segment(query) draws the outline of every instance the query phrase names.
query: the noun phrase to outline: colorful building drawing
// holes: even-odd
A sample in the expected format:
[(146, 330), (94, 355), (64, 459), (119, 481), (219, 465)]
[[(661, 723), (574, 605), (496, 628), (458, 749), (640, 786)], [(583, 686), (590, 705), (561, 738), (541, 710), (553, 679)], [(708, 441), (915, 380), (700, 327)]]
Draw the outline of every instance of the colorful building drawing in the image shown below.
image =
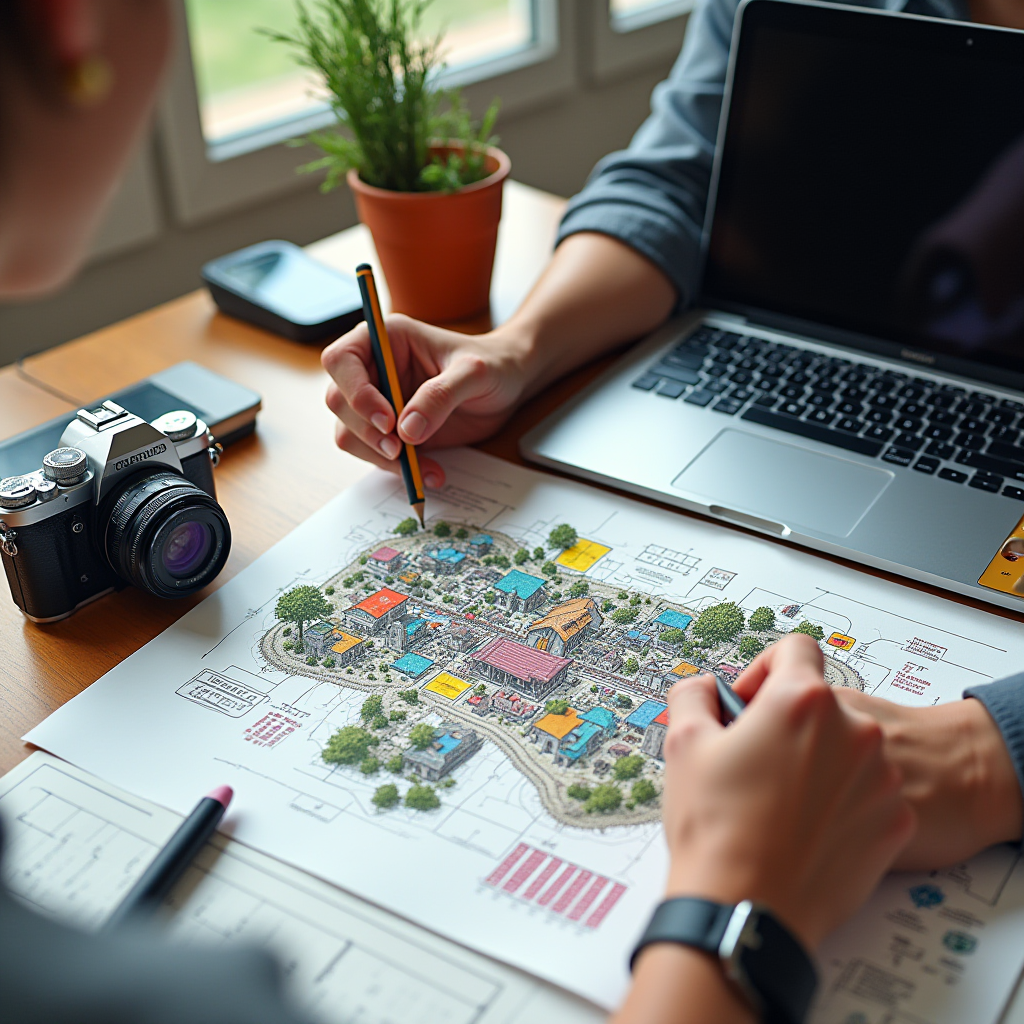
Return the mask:
[(476, 557), (481, 558), (486, 556), (491, 550), (493, 546), (493, 539), (491, 535), (483, 533), (479, 533), (470, 538), (470, 551)]
[(451, 547), (431, 548), (420, 556), (424, 567), (433, 571), (439, 575), (453, 575), (461, 569), (466, 559), (466, 554)]
[(566, 765), (576, 762), (593, 752), (606, 738), (614, 734), (618, 726), (618, 720), (612, 712), (602, 707), (597, 707), (578, 715), (580, 724), (564, 737), (555, 753), (555, 764)]
[(413, 653), (406, 653), (395, 661), (392, 666), (397, 671), (413, 679), (417, 678), (434, 665), (434, 661), (426, 657)]
[(408, 650), (427, 636), (428, 619), (415, 615), (402, 615), (388, 625), (385, 635), (385, 642), (390, 649), (400, 654)]
[(462, 726), (451, 723), (444, 723), (436, 729), (434, 742), (424, 750), (409, 749), (403, 752), (402, 759), (403, 771), (408, 771), (427, 781), (436, 782), (470, 757), (481, 747), (482, 741), (477, 733)]
[(495, 637), (471, 655), (473, 663), (482, 676), (505, 688), (511, 688), (534, 700), (542, 700), (566, 680), (571, 660), (553, 655), (502, 637)]
[(856, 643), (855, 638), (846, 635), (839, 632), (833, 632), (825, 641), (828, 645), (841, 650), (847, 651), (853, 648)]
[(488, 709), (521, 720), (531, 716), (538, 711), (538, 706), (530, 703), (525, 700), (512, 690), (500, 690), (491, 695), (488, 705)]
[(402, 606), (409, 600), (408, 596), (385, 587), (344, 611), (344, 618), (355, 629), (373, 634), (386, 627), (402, 615)]
[(668, 711), (667, 706), (658, 716), (654, 718), (646, 729), (641, 747), (642, 752), (660, 760), (664, 760), (663, 748), (668, 726)]
[(648, 699), (642, 702), (625, 720), (626, 730), (635, 730), (642, 735), (656, 718), (666, 710), (667, 706), (664, 702)]
[(573, 546), (565, 550), (555, 559), (556, 563), (579, 572), (583, 574), (612, 549), (593, 541), (580, 538)]
[(514, 568), (494, 584), (498, 602), (511, 612), (533, 611), (543, 602), (544, 596), (543, 589), (547, 581)]
[(444, 638), (451, 653), (466, 653), (470, 651), (481, 642), (482, 636), (465, 625), (457, 624), (452, 626)]
[(687, 662), (681, 661), (663, 674), (661, 678), (652, 681), (651, 688), (660, 693), (666, 693), (676, 682), (694, 675), (700, 674), (701, 669), (697, 666)]
[(395, 575), (403, 561), (403, 556), (399, 551), (389, 546), (382, 546), (368, 556), (366, 568), (379, 577)]
[(415, 585), (421, 579), (421, 574), (411, 569), (407, 569), (398, 573), (397, 578), (400, 581), (411, 587)]
[(338, 628), (329, 622), (321, 621), (307, 628), (304, 633), (303, 648), (306, 654), (321, 659), (329, 656), (334, 660), (336, 667), (343, 667), (356, 659), (363, 652), (357, 649), (362, 642), (360, 638), (352, 635)]
[(650, 623), (651, 627), (659, 632), (669, 629), (685, 630), (693, 620), (693, 616), (682, 613), (670, 608), (666, 608)]
[(583, 724), (574, 709), (569, 708), (564, 715), (552, 714), (545, 715), (532, 725), (528, 738), (533, 742), (538, 744), (542, 753), (556, 754), (565, 737)]
[(543, 617), (532, 624), (527, 633), (526, 642), (530, 646), (557, 656), (564, 656), (572, 650), (588, 635), (601, 627), (603, 618), (594, 599), (589, 597), (583, 597), (566, 602), (553, 608)]
[(423, 689), (452, 701), (456, 700), (471, 684), (446, 672), (441, 672), (430, 681)]

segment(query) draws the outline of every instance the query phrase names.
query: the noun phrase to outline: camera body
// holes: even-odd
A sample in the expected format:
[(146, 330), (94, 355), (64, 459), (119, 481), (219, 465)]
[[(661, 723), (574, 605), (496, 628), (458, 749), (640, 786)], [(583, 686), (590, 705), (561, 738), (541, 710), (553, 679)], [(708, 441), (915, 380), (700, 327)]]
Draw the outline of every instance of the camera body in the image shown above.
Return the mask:
[(219, 573), (230, 551), (230, 527), (215, 497), (213, 470), (220, 454), (205, 424), (189, 412), (173, 412), (148, 423), (109, 400), (95, 407), (78, 411), (61, 436), (61, 446), (43, 457), (42, 466), (0, 481), (0, 550), (14, 600), (30, 620), (44, 623), (64, 618), (88, 602), (130, 583), (163, 597), (185, 596), (203, 587)]

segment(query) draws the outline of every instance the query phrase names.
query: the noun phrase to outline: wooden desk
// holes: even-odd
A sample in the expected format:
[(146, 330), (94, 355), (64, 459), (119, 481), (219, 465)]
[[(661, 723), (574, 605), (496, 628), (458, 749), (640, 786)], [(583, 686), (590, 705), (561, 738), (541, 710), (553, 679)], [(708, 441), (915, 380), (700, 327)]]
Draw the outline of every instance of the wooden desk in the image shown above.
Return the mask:
[[(78, 401), (66, 403), (21, 378), (13, 366), (0, 370), (0, 437), (7, 437), (93, 400), (185, 359), (192, 359), (261, 393), (264, 403), (255, 435), (229, 448), (216, 474), (218, 495), (231, 522), (234, 540), (231, 558), (214, 587), (233, 576), (337, 493), (368, 472), (368, 466), (337, 450), (333, 442), (333, 417), (323, 403), (326, 379), (319, 362), (320, 349), (293, 343), (218, 314), (205, 291), (199, 291), (28, 360), (25, 368), (32, 375)], [(8, 770), (31, 752), (18, 737), (160, 632), (200, 599), (167, 602), (131, 588), (99, 600), (62, 622), (40, 627), (25, 620), (11, 600), (4, 579), (0, 591), (0, 773)], [(508, 183), (491, 299), (495, 317), (503, 320), (523, 298), (547, 261), (565, 201), (512, 182)], [(519, 463), (518, 438), (563, 400), (592, 379), (610, 360), (605, 359), (547, 391), (522, 409), (499, 436), (480, 446), (490, 453)], [(349, 272), (360, 261), (372, 262), (382, 282), (369, 233), (357, 226), (310, 247), (316, 256)]]

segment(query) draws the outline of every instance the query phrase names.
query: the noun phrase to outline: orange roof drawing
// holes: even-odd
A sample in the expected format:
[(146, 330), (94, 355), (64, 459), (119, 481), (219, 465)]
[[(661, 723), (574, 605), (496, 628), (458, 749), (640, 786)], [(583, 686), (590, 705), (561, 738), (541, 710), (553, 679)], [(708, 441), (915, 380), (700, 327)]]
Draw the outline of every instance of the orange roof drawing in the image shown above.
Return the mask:
[(565, 715), (548, 714), (535, 723), (535, 727), (560, 740), (575, 728), (583, 724), (577, 716), (577, 712), (570, 707)]
[(383, 588), (352, 607), (364, 611), (377, 620), (389, 611), (408, 600), (408, 595), (401, 594), (388, 588)]
[(583, 597), (568, 601), (553, 608), (546, 615), (532, 623), (530, 629), (551, 628), (565, 641), (593, 622), (593, 612), (597, 606), (593, 598)]
[(701, 671), (698, 667), (684, 661), (678, 664), (670, 670), (670, 674), (681, 678), (697, 674)]
[(332, 652), (340, 655), (345, 653), (361, 642), (361, 639), (343, 631), (335, 629), (333, 635), (340, 638), (331, 648)]

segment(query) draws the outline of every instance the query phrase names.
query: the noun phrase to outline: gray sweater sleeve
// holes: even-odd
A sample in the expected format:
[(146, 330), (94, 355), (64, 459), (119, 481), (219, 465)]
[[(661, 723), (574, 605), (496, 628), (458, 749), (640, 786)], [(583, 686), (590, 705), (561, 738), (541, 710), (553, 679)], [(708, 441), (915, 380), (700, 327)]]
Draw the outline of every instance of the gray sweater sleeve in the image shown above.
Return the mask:
[(558, 242), (579, 231), (596, 232), (616, 237), (641, 253), (661, 269), (677, 289), (680, 307), (692, 303), (697, 284), (700, 242), (728, 62), (733, 23), (739, 0), (703, 0), (690, 16), (685, 43), (668, 79), (654, 89), (651, 115), (636, 134), (627, 150), (611, 154), (598, 163), (583, 190), (570, 201), (559, 231)]
[(970, 688), (964, 691), (964, 697), (976, 698), (986, 707), (1000, 731), (1014, 765), (1018, 781), (1024, 794), (1024, 672), (989, 684)]

